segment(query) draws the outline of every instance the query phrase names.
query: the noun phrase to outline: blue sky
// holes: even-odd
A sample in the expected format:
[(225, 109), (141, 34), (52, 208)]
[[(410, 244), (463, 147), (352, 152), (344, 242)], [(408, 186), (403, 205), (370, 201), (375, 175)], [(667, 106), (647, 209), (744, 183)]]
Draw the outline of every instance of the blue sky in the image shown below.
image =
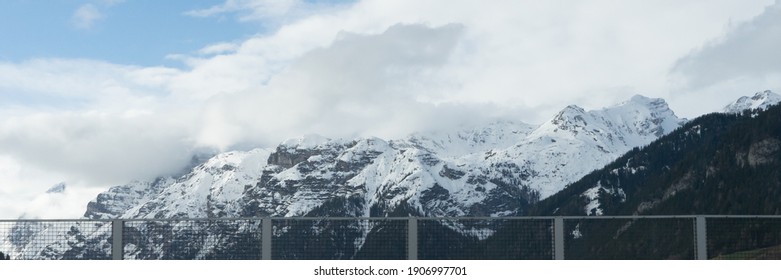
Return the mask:
[[(0, 42), (0, 60), (15, 62), (36, 58), (75, 58), (100, 60), (121, 64), (150, 66), (161, 65), (178, 66), (178, 61), (165, 58), (171, 54), (185, 54), (193, 52), (213, 43), (240, 40), (269, 31), (269, 26), (259, 21), (241, 21), (232, 16), (200, 17), (185, 15), (187, 11), (209, 8), (223, 2), (218, 0), (187, 1), (183, 0), (132, 0), (119, 2), (71, 0), (39, 1), (20, 0), (5, 0), (0, 2)], [(86, 5), (93, 7), (100, 15), (88, 25), (80, 25), (75, 17), (78, 9)]]
[[(332, 138), (377, 137), (396, 140), (416, 131), (484, 124), (501, 119), (541, 124), (570, 104), (593, 110), (623, 102), (635, 94), (664, 98), (679, 117), (691, 118), (718, 110), (740, 97), (769, 89), (781, 93), (781, 0), (645, 1), (500, 0), (484, 1), (422, 0), (200, 0), (1, 0), (0, 5), (0, 218), (14, 218), (27, 210), (48, 217), (73, 217), (83, 213), (83, 205), (106, 187), (181, 170), (195, 152), (204, 149), (220, 151), (258, 147), (273, 148), (283, 140), (313, 133)], [(58, 182), (66, 182), (76, 206), (65, 212), (51, 207), (45, 198), (35, 210), (27, 204)]]

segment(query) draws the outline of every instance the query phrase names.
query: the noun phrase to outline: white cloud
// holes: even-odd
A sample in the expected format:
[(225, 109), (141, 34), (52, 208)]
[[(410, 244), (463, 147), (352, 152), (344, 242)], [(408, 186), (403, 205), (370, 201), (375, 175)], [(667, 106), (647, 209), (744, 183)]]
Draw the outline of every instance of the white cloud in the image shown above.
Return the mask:
[(343, 10), (351, 6), (355, 1), (351, 0), (331, 1), (287, 0), (225, 0), (223, 3), (206, 8), (186, 11), (184, 15), (203, 18), (212, 17), (216, 17), (222, 19), (228, 16), (234, 17), (241, 22), (251, 22), (255, 24), (259, 24), (267, 30), (274, 30), (286, 24), (293, 23), (300, 19), (315, 15)]
[(700, 49), (678, 60), (674, 66), (673, 71), (683, 75), (690, 87), (696, 88), (712, 84), (722, 80), (743, 76), (761, 76), (781, 72), (781, 56), (776, 55), (781, 47), (781, 1), (774, 5), (767, 7), (763, 13), (750, 21), (739, 24), (731, 29), (722, 37), (706, 44)]
[(204, 9), (198, 9), (185, 12), (185, 15), (197, 17), (211, 17), (228, 13), (241, 13), (239, 19), (243, 21), (259, 20), (271, 18), (276, 18), (287, 14), (295, 8), (302, 6), (304, 2), (300, 0), (226, 0), (224, 3)]
[[(274, 143), (284, 139), (277, 136), (283, 135), (287, 137), (308, 132), (319, 133), (333, 137), (370, 136), (397, 137), (427, 124), (423, 119), (431, 120), (437, 110), (434, 104), (417, 102), (417, 98), (422, 97), (428, 86), (424, 82), (438, 79), (435, 74), (448, 60), (462, 32), (462, 27), (457, 25), (430, 28), (420, 25), (397, 25), (378, 35), (363, 35), (343, 33), (331, 46), (306, 53), (268, 83), (256, 90), (221, 96), (209, 104), (205, 119), (213, 125), (206, 126), (204, 135), (210, 135), (211, 144), (223, 145), (239, 140), (261, 141), (267, 143)], [(242, 131), (243, 136), (235, 135), (236, 131)]]
[(93, 4), (84, 4), (77, 9), (73, 14), (71, 19), (73, 24), (76, 28), (83, 29), (91, 29), (97, 21), (104, 19), (105, 15)]
[[(699, 99), (707, 103), (714, 103), (709, 107), (733, 101), (735, 93), (748, 95), (754, 92), (769, 89), (778, 91), (781, 87), (781, 57), (777, 54), (781, 46), (781, 1), (777, 1), (774, 5), (768, 7), (759, 15), (749, 21), (733, 25), (723, 36), (708, 42), (699, 48), (676, 61), (671, 70), (671, 78), (675, 90), (688, 92), (683, 102), (692, 103)], [(702, 109), (691, 112), (695, 115), (704, 113)]]
[(117, 180), (125, 181), (135, 178), (152, 178), (163, 173), (174, 172), (189, 160), (192, 145), (188, 143), (186, 125), (165, 119), (173, 116), (162, 114), (133, 114), (117, 115), (94, 112), (82, 113), (37, 113), (31, 116), (7, 118), (0, 123), (0, 153), (7, 154), (24, 163), (46, 170), (75, 175), (80, 178), (88, 178), (90, 183), (113, 183)]
[(86, 205), (100, 193), (106, 189), (102, 187), (69, 186), (63, 193), (47, 193), (37, 194), (26, 199), (28, 203), (18, 212), (22, 213), (20, 217), (30, 219), (67, 219), (82, 218), (86, 210)]
[(0, 62), (0, 100), (6, 101), (0, 104), (0, 109), (17, 103), (26, 106), (39, 107), (79, 108), (123, 111), (129, 108), (152, 106), (161, 95), (165, 95), (164, 89), (180, 71), (174, 69), (158, 67), (145, 68), (112, 64), (104, 62), (88, 60), (56, 59), (35, 59), (19, 63), (8, 63)]
[[(0, 219), (11, 219), (18, 218), (23, 215), (29, 218), (37, 217), (42, 218), (77, 218), (82, 216), (85, 210), (85, 205), (96, 196), (98, 192), (104, 190), (105, 186), (98, 187), (87, 185), (66, 175), (40, 170), (30, 165), (22, 164), (10, 156), (0, 155)], [(59, 182), (64, 178), (73, 179), (64, 193), (51, 194), (43, 192), (49, 187)]]
[(106, 6), (112, 6), (120, 4), (125, 2), (125, 0), (100, 0), (100, 3)]
[(199, 50), (198, 49), (198, 54), (205, 55), (210, 55), (223, 54), (236, 51), (237, 50), (239, 46), (237, 44), (231, 43), (219, 43), (215, 44), (209, 45)]
[(125, 2), (125, 0), (97, 0), (92, 3), (87, 3), (80, 6), (75, 10), (71, 17), (71, 24), (78, 29), (88, 30), (93, 28), (97, 22), (104, 20), (106, 17), (105, 10), (109, 8)]
[[(524, 119), (533, 122), (540, 122), (565, 105), (572, 103), (595, 107), (613, 103), (638, 93), (663, 97), (671, 97), (667, 87), (667, 69), (675, 60), (703, 42), (721, 35), (727, 22), (747, 19), (760, 12), (765, 3), (755, 2), (750, 5), (736, 1), (726, 1), (705, 5), (700, 2), (659, 1), (653, 2), (590, 2), (548, 1), (543, 5), (526, 1), (495, 2), (493, 6), (475, 2), (443, 2), (431, 1), (419, 2), (395, 1), (391, 3), (374, 1), (364, 1), (352, 6), (349, 10), (331, 15), (314, 16), (284, 27), (274, 37), (278, 39), (293, 34), (318, 38), (333, 36), (332, 30), (345, 30), (361, 33), (376, 34), (397, 23), (426, 23), (432, 26), (459, 23), (465, 25), (463, 38), (454, 51), (457, 53), (439, 75), (460, 84), (440, 88), (434, 102), (489, 103), (526, 112)], [(447, 12), (441, 12), (442, 6), (448, 6)]]

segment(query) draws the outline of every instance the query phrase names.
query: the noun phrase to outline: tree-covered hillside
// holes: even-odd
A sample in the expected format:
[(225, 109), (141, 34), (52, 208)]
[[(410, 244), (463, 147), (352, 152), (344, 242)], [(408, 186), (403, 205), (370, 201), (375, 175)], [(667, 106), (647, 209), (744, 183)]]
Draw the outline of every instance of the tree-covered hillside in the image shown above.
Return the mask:
[(569, 186), (565, 190), (538, 203), (529, 211), (533, 215), (594, 215), (598, 211), (605, 215), (688, 215), (693, 214), (734, 215), (781, 215), (781, 127), (781, 107), (775, 106), (761, 112), (747, 111), (741, 114), (711, 114), (695, 119), (679, 129), (643, 148), (636, 148), (600, 170), (595, 171)]
[[(602, 169), (593, 172), (554, 195), (538, 203), (529, 211), (530, 215), (548, 216), (627, 215), (781, 215), (781, 106), (774, 106), (764, 111), (745, 111), (739, 114), (709, 114), (693, 120), (677, 130), (644, 147), (634, 149)], [(610, 221), (581, 219), (568, 222), (566, 226), (568, 253), (570, 258), (669, 258), (693, 258), (693, 227), (691, 219), (646, 220), (631, 219)], [(725, 222), (714, 218), (709, 220), (709, 256), (717, 256), (743, 250), (770, 247), (781, 243), (781, 222), (761, 219)]]

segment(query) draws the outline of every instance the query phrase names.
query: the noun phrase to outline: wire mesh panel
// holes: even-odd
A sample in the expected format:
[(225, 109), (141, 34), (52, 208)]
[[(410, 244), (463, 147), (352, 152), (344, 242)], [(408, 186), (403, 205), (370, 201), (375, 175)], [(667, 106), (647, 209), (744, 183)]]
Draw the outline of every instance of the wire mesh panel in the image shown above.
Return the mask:
[(781, 218), (751, 218), (731, 217), (729, 218), (707, 218), (707, 236), (708, 258), (749, 260), (754, 259), (781, 259)]
[(379, 260), (406, 259), (407, 250), (407, 220), (371, 219), (274, 219), (273, 223), (274, 233), (272, 244), (272, 258), (286, 260), (329, 260), (352, 259), (366, 259)]
[(419, 219), (419, 235), (418, 255), (420, 259), (429, 260), (459, 259), (463, 260), (476, 259), (553, 259), (553, 244), (552, 219), (482, 219), (466, 218), (464, 219)]
[(179, 220), (175, 221), (126, 221), (123, 228), (124, 259), (131, 259), (199, 260), (216, 259), (227, 260), (260, 259), (261, 255), (261, 237), (260, 220)]
[[(554, 219), (546, 217), (522, 218), (416, 218), (416, 230), (410, 231), (410, 220), (399, 218), (271, 218), (271, 255), (273, 259), (407, 259), (409, 248), (417, 248), (417, 259), (552, 259), (554, 255)], [(706, 239), (708, 258), (725, 259), (781, 259), (781, 216), (748, 217), (744, 216), (706, 217), (671, 217), (634, 216), (630, 217), (564, 217), (564, 259), (691, 259), (695, 258), (696, 237), (703, 233), (695, 231), (695, 221), (707, 221)], [(124, 259), (260, 259), (263, 251), (261, 219), (197, 219), (193, 220), (134, 220), (115, 223), (122, 234), (122, 250)], [(0, 220), (0, 251), (14, 259), (26, 260), (47, 259), (94, 260), (112, 259), (112, 222), (104, 220)], [(417, 240), (407, 240), (408, 236), (416, 232)]]
[(21, 260), (49, 260), (54, 259), (77, 260), (96, 260), (111, 259), (111, 223), (102, 222), (75, 220), (42, 220), (38, 221), (0, 221), (0, 252), (3, 252), (12, 259)]
[(620, 218), (568, 218), (564, 220), (565, 239), (565, 259), (610, 259), (617, 260), (660, 259), (695, 259), (695, 243), (694, 218)]

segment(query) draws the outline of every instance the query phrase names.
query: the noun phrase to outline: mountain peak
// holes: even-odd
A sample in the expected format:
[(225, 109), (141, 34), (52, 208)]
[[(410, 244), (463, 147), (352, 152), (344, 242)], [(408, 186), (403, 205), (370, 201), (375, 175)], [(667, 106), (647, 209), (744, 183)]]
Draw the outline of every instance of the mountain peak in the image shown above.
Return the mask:
[(301, 149), (303, 150), (315, 148), (332, 140), (317, 134), (306, 134), (297, 138), (293, 138), (283, 141), (280, 145), (288, 148)]
[(649, 109), (653, 111), (659, 112), (670, 111), (669, 107), (665, 100), (661, 98), (653, 98), (638, 94), (632, 96), (629, 100), (625, 101), (614, 106), (612, 108), (629, 106), (638, 105)]
[(768, 107), (776, 104), (781, 103), (781, 95), (780, 95), (769, 90), (764, 90), (766, 91), (756, 92), (752, 97), (744, 96), (740, 97), (739, 99), (731, 103), (724, 107), (723, 112), (730, 113), (739, 113), (745, 110), (756, 109), (764, 110)]
[(582, 116), (582, 115), (586, 114), (586, 110), (583, 108), (576, 105), (568, 105), (560, 111), (558, 112), (554, 118), (554, 122), (562, 121), (566, 119), (570, 119), (574, 117)]
[(634, 94), (629, 100), (629, 102), (640, 103), (649, 103), (651, 102), (660, 100), (660, 98), (652, 98), (639, 94)]
[(582, 107), (575, 105), (569, 105), (563, 109), (562, 112), (567, 111), (581, 112), (585, 112), (585, 108), (584, 110)]
[(66, 187), (66, 183), (65, 182), (61, 182), (54, 185), (47, 190), (46, 193), (50, 194), (53, 193), (62, 193), (65, 191)]
[(567, 130), (572, 130), (581, 127), (586, 126), (587, 122), (583, 117), (589, 114), (582, 108), (578, 106), (574, 105), (569, 105), (556, 114), (554, 118), (549, 122), (552, 124), (558, 129)]

